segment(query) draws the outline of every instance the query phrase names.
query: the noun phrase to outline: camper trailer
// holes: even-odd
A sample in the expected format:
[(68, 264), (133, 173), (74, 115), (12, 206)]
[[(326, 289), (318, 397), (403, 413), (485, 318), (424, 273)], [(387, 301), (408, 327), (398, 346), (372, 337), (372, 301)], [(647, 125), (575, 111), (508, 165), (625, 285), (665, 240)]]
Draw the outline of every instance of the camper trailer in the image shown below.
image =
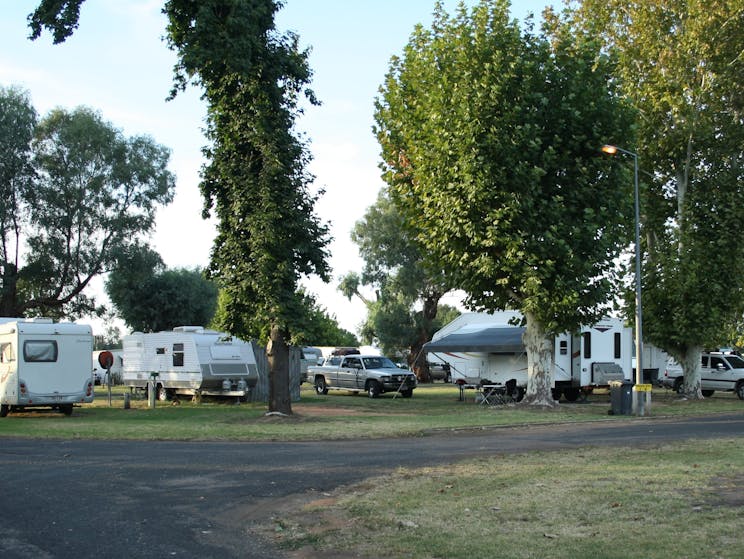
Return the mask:
[(70, 416), (75, 404), (93, 402), (94, 394), (92, 370), (90, 358), (93, 347), (92, 331), (90, 326), (71, 323), (56, 323), (49, 319), (0, 318), (0, 417), (4, 417), (10, 412), (28, 408), (49, 407)]
[(134, 389), (147, 390), (152, 383), (157, 398), (162, 401), (181, 395), (200, 396), (221, 396), (245, 399), (258, 381), (258, 372), (252, 344), (223, 333), (197, 326), (181, 326), (169, 331), (154, 333), (136, 332), (123, 338), (123, 361), (122, 380), (124, 385)]
[[(429, 354), (429, 360), (449, 364), (452, 382), (468, 385), (497, 384), (505, 385), (510, 380), (515, 380), (521, 396), (527, 384), (527, 357), (522, 338), (525, 328), (514, 324), (521, 319), (520, 313), (507, 312), (495, 314), (475, 313), (463, 314), (434, 335), (431, 341), (423, 347)], [(632, 331), (618, 318), (606, 318), (593, 325), (582, 327), (579, 332), (562, 334), (555, 337), (554, 355), (553, 396), (558, 400), (562, 395), (566, 400), (573, 401), (594, 388), (608, 386), (611, 381), (631, 379)]]

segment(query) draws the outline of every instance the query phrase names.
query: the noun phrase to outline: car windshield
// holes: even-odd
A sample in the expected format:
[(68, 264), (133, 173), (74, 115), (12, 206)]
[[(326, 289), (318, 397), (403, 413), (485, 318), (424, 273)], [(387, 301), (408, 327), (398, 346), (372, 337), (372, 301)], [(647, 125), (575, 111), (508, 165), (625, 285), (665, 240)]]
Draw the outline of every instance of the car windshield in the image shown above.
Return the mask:
[(740, 369), (744, 368), (744, 359), (738, 356), (734, 355), (726, 355), (726, 359), (732, 368)]
[(389, 358), (385, 357), (365, 357), (363, 359), (364, 365), (366, 369), (387, 369), (385, 368), (399, 369)]

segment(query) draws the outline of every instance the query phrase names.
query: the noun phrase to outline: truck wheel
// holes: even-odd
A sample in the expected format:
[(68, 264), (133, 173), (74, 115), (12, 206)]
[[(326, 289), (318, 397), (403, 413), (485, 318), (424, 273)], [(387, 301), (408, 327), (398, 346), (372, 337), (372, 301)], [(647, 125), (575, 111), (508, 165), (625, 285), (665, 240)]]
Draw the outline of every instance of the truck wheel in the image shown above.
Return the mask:
[(735, 391), (737, 396), (740, 400), (744, 400), (744, 381), (740, 381), (737, 385)]
[(9, 405), (5, 404), (1, 404), (0, 407), (0, 417), (5, 417), (8, 415), (9, 411)]
[(160, 401), (166, 401), (169, 399), (169, 395), (168, 391), (164, 386), (159, 384), (156, 389), (156, 398)]
[(714, 393), (714, 390), (701, 390), (702, 395), (707, 398), (711, 397)]
[(401, 396), (404, 398), (411, 398), (413, 394), (413, 390), (412, 389), (408, 389), (408, 390), (401, 391)]
[(328, 388), (324, 377), (318, 377), (315, 381), (315, 390), (318, 395), (328, 395)]
[(367, 393), (370, 398), (377, 398), (380, 394), (380, 388), (379, 384), (375, 381), (369, 381), (367, 385)]

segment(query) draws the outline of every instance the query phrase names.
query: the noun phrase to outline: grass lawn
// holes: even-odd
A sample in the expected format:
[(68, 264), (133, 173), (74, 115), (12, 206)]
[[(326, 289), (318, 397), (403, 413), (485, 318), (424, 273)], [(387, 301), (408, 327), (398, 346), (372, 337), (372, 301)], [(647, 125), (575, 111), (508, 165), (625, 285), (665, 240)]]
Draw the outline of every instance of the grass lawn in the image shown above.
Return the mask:
[(535, 452), (500, 456), (441, 467), (403, 470), (328, 494), (298, 510), (275, 516), (264, 528), (265, 534), (285, 549), (298, 551), (300, 557), (336, 557), (442, 559), (542, 558), (591, 559), (744, 558), (744, 539), (740, 536), (744, 520), (744, 446), (741, 439), (687, 442), (641, 449), (584, 448), (573, 452)]
[[(419, 386), (410, 400), (387, 394), (377, 399), (340, 392), (319, 396), (307, 385), (303, 388), (300, 401), (293, 403), (293, 416), (286, 418), (266, 417), (266, 403), (243, 403), (237, 406), (234, 401), (205, 400), (198, 404), (183, 399), (179, 405), (158, 401), (155, 409), (149, 409), (146, 400), (132, 398), (130, 410), (123, 407), (125, 388), (114, 388), (110, 407), (106, 388), (98, 388), (94, 403), (76, 407), (71, 417), (45, 410), (13, 413), (0, 420), (0, 436), (61, 438), (172, 440), (322, 440), (367, 437), (409, 436), (436, 429), (455, 429), (517, 424), (596, 420), (611, 421), (619, 419), (608, 415), (609, 397), (607, 393), (593, 394), (585, 403), (562, 404), (553, 410), (527, 409), (517, 405), (483, 406), (475, 402), (473, 391), (465, 391), (465, 401), (459, 401), (460, 391), (452, 385), (433, 384)], [(680, 401), (671, 390), (653, 393), (651, 415), (686, 415), (744, 410), (744, 402), (729, 394), (719, 393), (701, 402)]]

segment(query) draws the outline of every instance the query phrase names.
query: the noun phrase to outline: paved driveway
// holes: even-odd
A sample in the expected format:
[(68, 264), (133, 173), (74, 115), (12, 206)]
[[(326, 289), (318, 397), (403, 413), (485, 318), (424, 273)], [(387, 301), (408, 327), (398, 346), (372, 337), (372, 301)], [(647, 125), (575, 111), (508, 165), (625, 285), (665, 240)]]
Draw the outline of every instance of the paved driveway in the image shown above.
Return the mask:
[(250, 533), (251, 525), (257, 518), (267, 519), (278, 502), (300, 495), (312, 495), (401, 467), (453, 462), (465, 458), (531, 450), (567, 450), (588, 445), (636, 446), (699, 437), (744, 437), (744, 413), (681, 420), (645, 419), (536, 427), (505, 428), (437, 433), (418, 438), (296, 443), (212, 443), (93, 441), (47, 441), (0, 439), (0, 555), (3, 559), (88, 558), (279, 558), (282, 554)]

